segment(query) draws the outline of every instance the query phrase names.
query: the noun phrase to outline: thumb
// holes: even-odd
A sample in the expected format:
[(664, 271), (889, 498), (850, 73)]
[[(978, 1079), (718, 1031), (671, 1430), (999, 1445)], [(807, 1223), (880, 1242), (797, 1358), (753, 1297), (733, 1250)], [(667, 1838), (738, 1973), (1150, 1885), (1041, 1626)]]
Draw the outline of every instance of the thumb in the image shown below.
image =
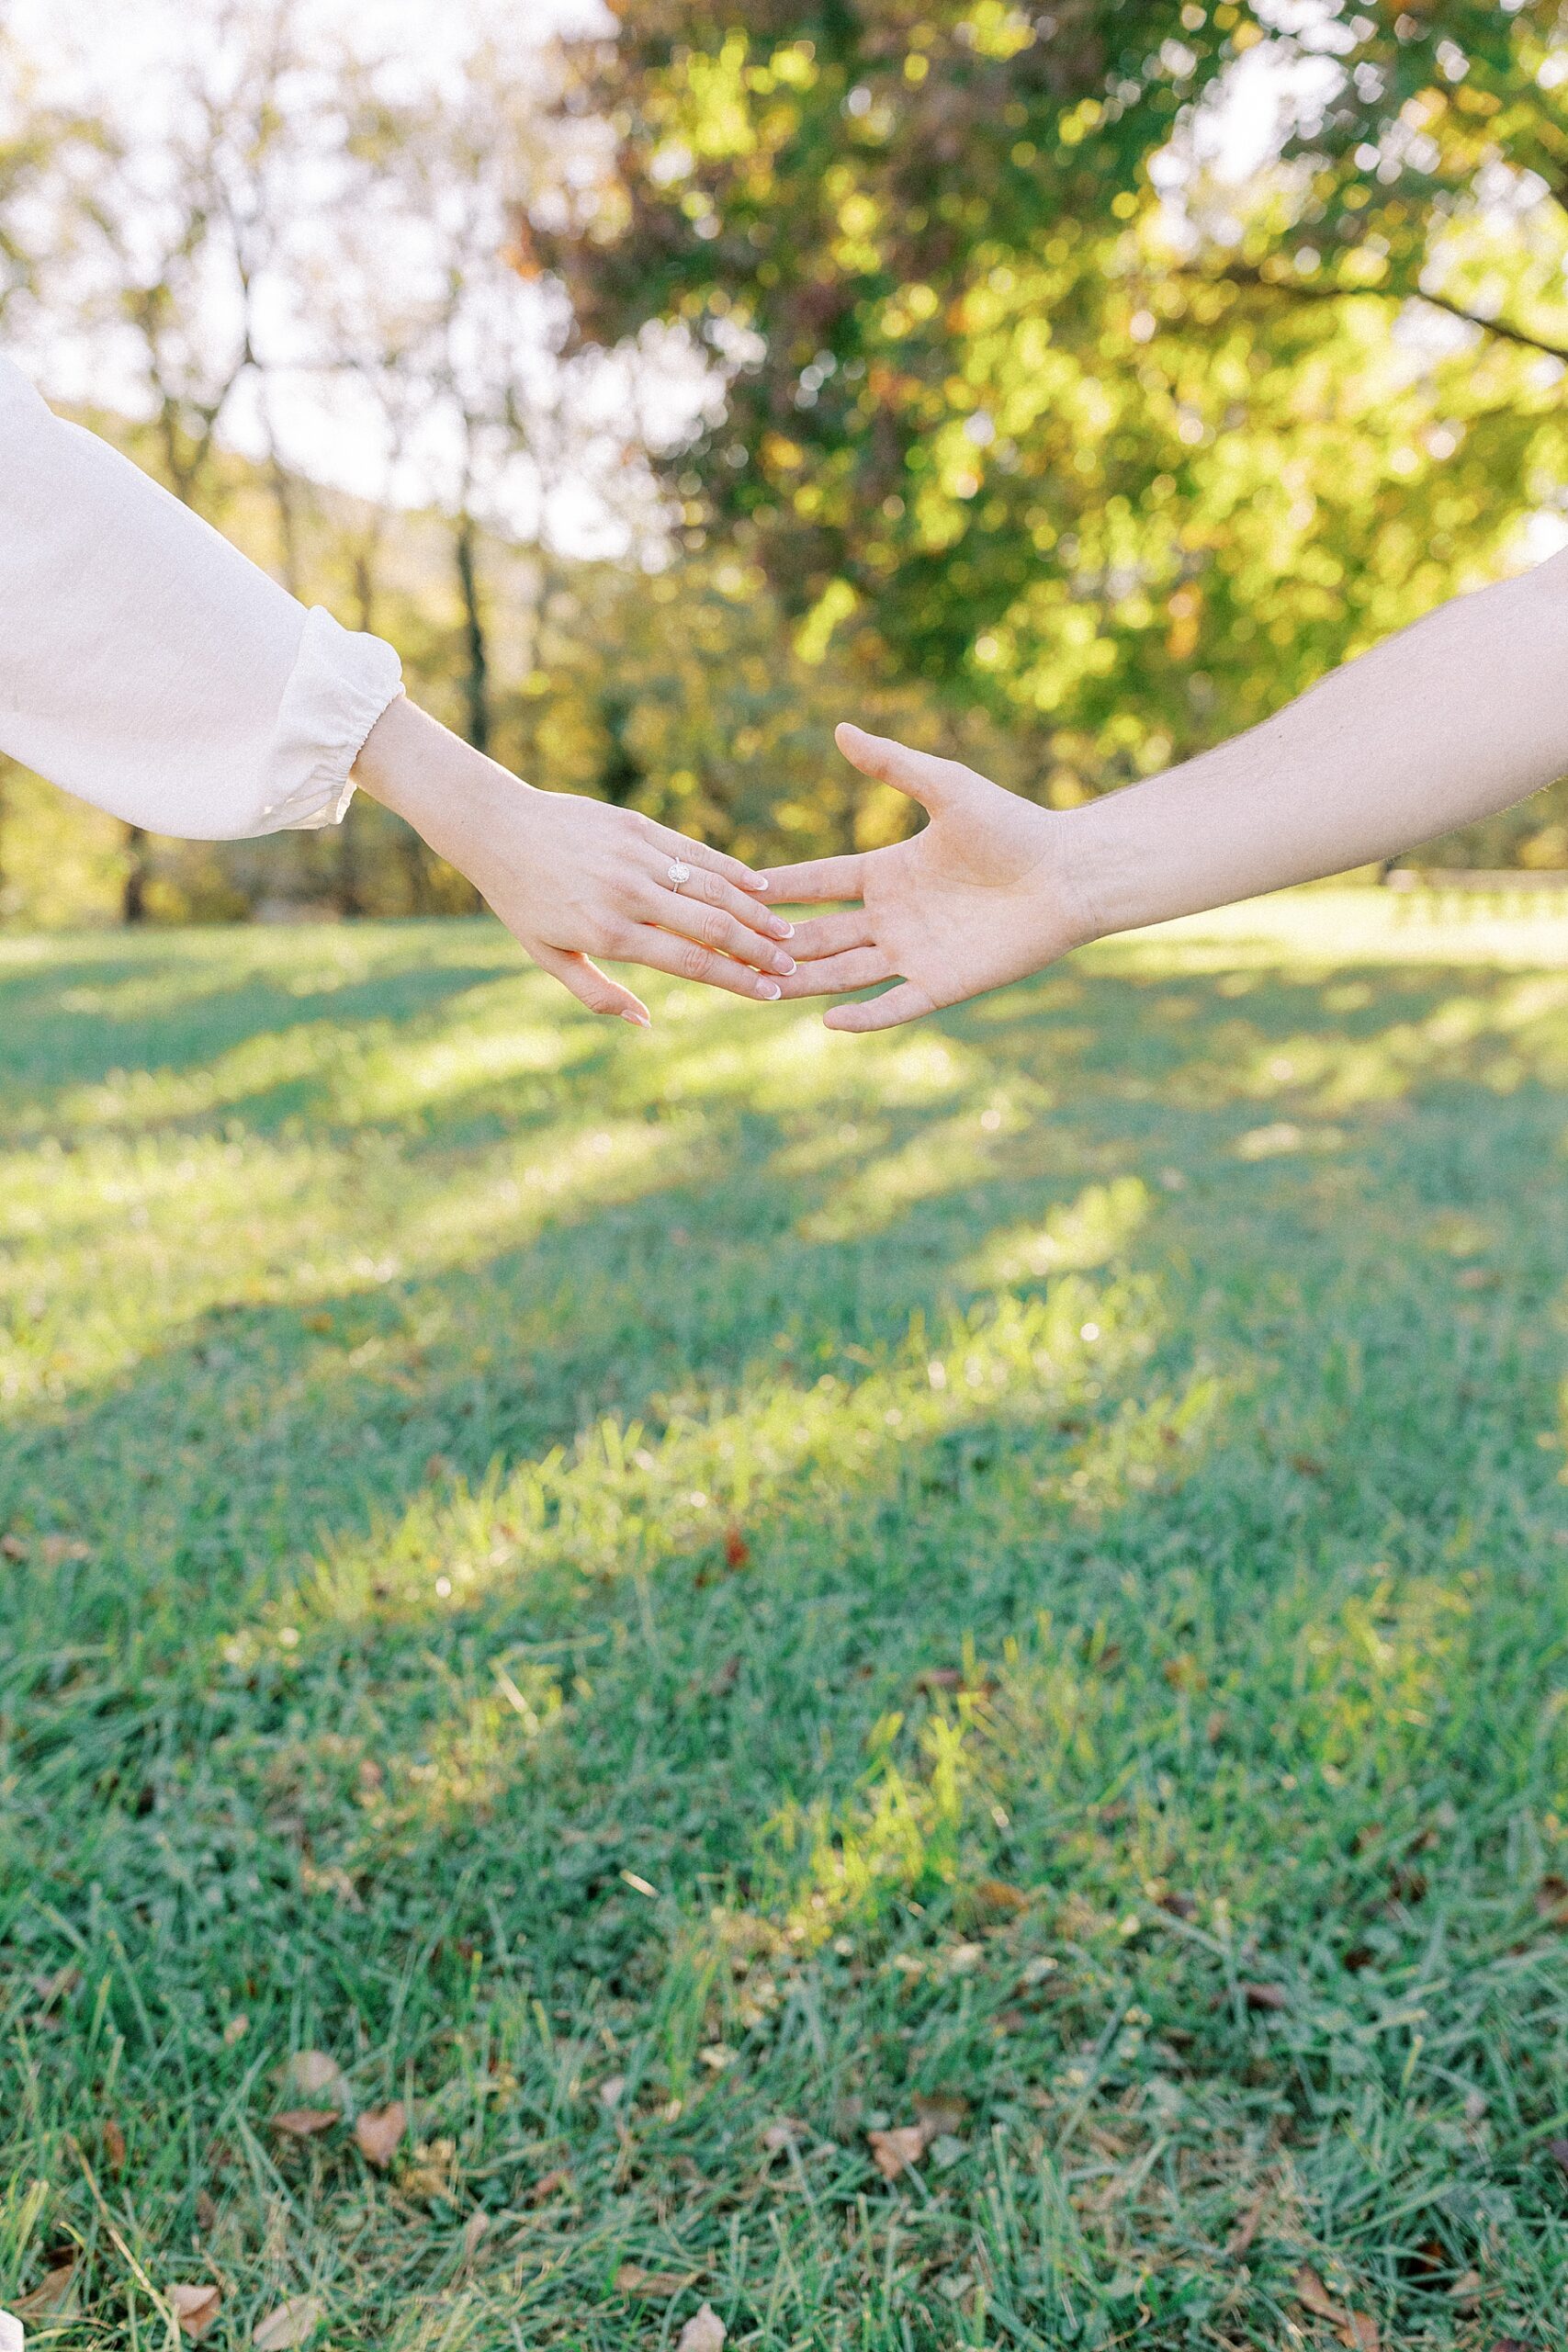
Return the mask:
[(968, 773), (960, 763), (925, 753), (891, 739), (874, 735), (846, 721), (836, 728), (835, 740), (842, 754), (863, 773), (909, 796), (932, 813), (953, 803)]
[(529, 951), (536, 962), (595, 1014), (618, 1015), (642, 1028), (651, 1025), (647, 1008), (636, 995), (603, 972), (589, 957), (576, 951), (562, 950), (530, 943)]

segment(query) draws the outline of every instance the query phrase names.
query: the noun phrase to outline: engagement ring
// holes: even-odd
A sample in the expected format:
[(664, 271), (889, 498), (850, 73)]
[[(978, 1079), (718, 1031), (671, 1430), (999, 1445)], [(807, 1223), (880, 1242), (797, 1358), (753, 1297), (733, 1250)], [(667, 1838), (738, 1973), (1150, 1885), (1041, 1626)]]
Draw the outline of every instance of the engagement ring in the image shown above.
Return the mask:
[(670, 884), (673, 891), (678, 894), (682, 887), (691, 877), (691, 867), (678, 860), (671, 860), (668, 869)]

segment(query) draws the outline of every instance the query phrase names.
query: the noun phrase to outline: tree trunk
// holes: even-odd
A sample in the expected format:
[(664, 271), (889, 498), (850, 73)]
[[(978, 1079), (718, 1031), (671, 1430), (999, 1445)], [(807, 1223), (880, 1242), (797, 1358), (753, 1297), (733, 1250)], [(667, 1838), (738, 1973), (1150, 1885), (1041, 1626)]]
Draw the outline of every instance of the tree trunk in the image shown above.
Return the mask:
[(142, 924), (146, 920), (146, 890), (149, 875), (148, 834), (141, 827), (131, 825), (127, 828), (126, 844), (128, 859), (123, 886), (121, 915), (123, 923), (128, 926)]
[(464, 616), (467, 664), (464, 681), (468, 740), (479, 752), (489, 753), (491, 732), (488, 643), (478, 574), (478, 532), (473, 517), (466, 513), (458, 517), (455, 547), (456, 563)]

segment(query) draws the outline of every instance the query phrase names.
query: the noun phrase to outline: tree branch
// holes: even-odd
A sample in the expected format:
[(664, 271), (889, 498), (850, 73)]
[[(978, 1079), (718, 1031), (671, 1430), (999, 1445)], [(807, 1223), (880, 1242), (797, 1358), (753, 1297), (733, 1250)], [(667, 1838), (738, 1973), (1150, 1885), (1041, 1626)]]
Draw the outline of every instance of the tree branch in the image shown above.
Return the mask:
[(1395, 300), (1416, 300), (1446, 312), (1461, 322), (1535, 352), (1568, 363), (1568, 347), (1544, 339), (1506, 321), (1483, 317), (1447, 297), (1417, 288), (1413, 295), (1373, 287), (1357, 288), (1268, 277), (1257, 267), (1235, 262), (1216, 273), (1181, 272), (1200, 283), (1226, 283), (1308, 300), (1333, 301), (1367, 294)]

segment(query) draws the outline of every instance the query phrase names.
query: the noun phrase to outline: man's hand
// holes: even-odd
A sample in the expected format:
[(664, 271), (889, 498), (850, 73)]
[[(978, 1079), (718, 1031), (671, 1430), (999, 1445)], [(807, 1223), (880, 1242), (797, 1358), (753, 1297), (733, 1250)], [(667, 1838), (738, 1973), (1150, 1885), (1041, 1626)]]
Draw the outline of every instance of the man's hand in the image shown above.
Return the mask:
[(1071, 820), (1010, 794), (970, 769), (845, 725), (835, 731), (839, 747), (859, 770), (912, 797), (927, 810), (931, 822), (911, 840), (873, 852), (771, 869), (766, 877), (777, 900), (856, 899), (858, 906), (799, 924), (791, 946), (798, 969), (781, 983), (785, 998), (858, 989), (897, 977), (903, 984), (873, 1000), (834, 1007), (825, 1016), (827, 1026), (858, 1033), (886, 1029), (1032, 973), (1092, 933), (1068, 875), (1064, 838)]
[[(595, 956), (626, 960), (754, 999), (776, 1001), (796, 966), (782, 944), (793, 927), (762, 900), (767, 883), (734, 858), (686, 839), (637, 812), (576, 796), (539, 792), (478, 753), (407, 700), (399, 699), (377, 721), (355, 766), (356, 781), (402, 817), (469, 880), (536, 962), (591, 1010), (647, 1026), (649, 1017), (639, 998), (591, 960)], [(676, 888), (670, 870), (676, 864), (687, 870)]]

